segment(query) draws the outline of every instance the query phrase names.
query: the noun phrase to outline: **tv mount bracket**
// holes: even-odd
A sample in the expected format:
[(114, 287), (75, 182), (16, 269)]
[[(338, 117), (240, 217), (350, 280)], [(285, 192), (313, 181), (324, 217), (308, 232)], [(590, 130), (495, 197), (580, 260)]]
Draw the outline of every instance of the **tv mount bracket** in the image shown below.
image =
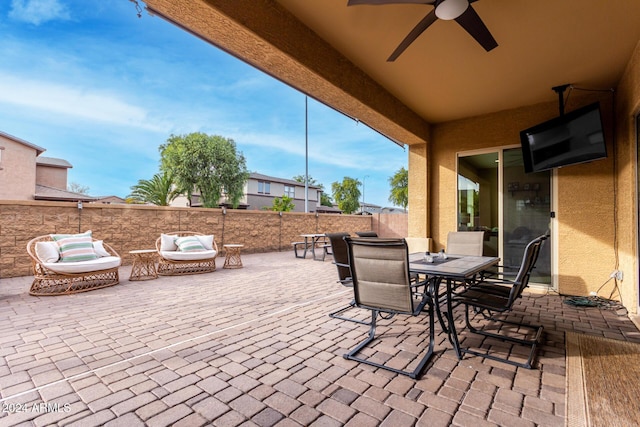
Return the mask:
[(552, 90), (556, 92), (558, 94), (559, 102), (559, 108), (560, 116), (564, 116), (564, 93), (567, 88), (570, 87), (570, 84), (565, 84), (558, 86), (552, 87)]

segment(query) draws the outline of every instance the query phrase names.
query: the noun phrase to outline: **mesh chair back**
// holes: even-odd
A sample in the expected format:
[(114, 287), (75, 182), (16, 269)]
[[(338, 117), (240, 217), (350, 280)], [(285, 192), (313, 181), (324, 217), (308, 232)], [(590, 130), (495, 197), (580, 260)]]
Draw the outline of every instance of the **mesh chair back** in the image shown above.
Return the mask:
[(517, 298), (519, 298), (523, 291), (528, 285), (532, 271), (537, 261), (541, 246), (548, 237), (547, 235), (543, 235), (534, 239), (526, 246), (520, 268), (514, 281), (514, 285), (511, 290), (508, 303), (509, 307)]
[(337, 233), (326, 233), (326, 235), (329, 239), (332, 249), (334, 263), (337, 267), (339, 280), (343, 285), (351, 282), (351, 273), (349, 265), (348, 249), (347, 244), (344, 239), (344, 237), (349, 236), (349, 233), (343, 232)]
[(446, 249), (447, 253), (452, 254), (474, 256), (483, 256), (483, 251), (484, 231), (463, 231), (461, 232), (448, 232)]
[(405, 239), (356, 239), (346, 238), (349, 250), (349, 254), (356, 305), (363, 308), (395, 313), (413, 314), (415, 306), (410, 285), (409, 262), (407, 245)]

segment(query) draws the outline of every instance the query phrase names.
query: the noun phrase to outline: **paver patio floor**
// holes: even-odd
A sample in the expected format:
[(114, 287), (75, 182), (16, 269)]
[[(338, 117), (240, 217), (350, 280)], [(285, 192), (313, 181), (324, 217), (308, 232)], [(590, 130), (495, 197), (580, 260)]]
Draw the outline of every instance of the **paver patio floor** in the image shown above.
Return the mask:
[[(424, 376), (419, 381), (344, 359), (342, 355), (365, 337), (369, 327), (327, 317), (328, 313), (348, 304), (352, 293), (337, 283), (337, 272), (331, 262), (295, 259), (292, 252), (243, 254), (244, 269), (222, 270), (223, 259), (219, 259), (217, 272), (136, 282), (127, 281), (131, 267), (122, 267), (120, 285), (71, 296), (35, 297), (27, 295), (32, 277), (0, 279), (0, 425), (155, 426), (239, 426), (329, 426), (418, 425), (441, 426), (562, 426), (565, 422), (565, 365), (564, 332), (569, 330), (640, 342), (640, 334), (630, 319), (605, 309), (568, 307), (559, 296), (527, 294), (517, 308), (533, 322), (545, 324), (545, 341), (538, 354), (537, 369), (528, 370), (469, 356), (459, 362), (436, 321), (437, 351)], [(379, 333), (384, 337), (377, 348), (400, 362), (427, 338), (422, 318), (395, 317), (392, 321), (380, 321)], [(356, 309), (347, 313), (367, 317)]]

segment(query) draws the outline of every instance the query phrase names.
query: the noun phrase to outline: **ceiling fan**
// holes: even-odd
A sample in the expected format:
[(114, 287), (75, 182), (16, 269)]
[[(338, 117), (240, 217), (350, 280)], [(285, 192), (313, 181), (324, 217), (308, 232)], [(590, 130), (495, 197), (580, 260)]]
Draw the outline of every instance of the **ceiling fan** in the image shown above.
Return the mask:
[(462, 27), (488, 52), (499, 46), (479, 16), (470, 4), (478, 0), (348, 0), (348, 6), (361, 5), (415, 4), (434, 5), (434, 9), (422, 19), (404, 39), (387, 60), (391, 62), (395, 61), (408, 47), (412, 43), (432, 24), (438, 19), (447, 20), (454, 20)]

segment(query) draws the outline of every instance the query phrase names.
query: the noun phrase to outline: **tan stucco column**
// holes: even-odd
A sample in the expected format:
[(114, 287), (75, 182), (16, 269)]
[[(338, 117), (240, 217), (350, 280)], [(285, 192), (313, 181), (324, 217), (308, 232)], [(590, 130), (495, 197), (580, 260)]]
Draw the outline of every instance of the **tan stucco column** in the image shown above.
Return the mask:
[(429, 222), (429, 205), (427, 143), (409, 146), (408, 166), (409, 176), (409, 186), (408, 190), (409, 202), (408, 237), (430, 237)]

